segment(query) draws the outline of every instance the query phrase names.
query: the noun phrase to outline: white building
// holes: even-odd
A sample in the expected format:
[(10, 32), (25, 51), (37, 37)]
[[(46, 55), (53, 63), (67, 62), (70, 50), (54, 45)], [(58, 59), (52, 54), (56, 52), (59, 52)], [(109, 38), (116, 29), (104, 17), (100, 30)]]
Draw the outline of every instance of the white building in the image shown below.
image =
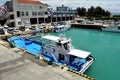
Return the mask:
[(74, 20), (75, 18), (76, 10), (72, 10), (72, 9), (66, 6), (63, 5), (61, 6), (56, 7), (56, 10), (49, 9), (50, 14), (52, 18), (51, 17), (51, 22), (55, 22), (64, 21)]
[(3, 5), (6, 5), (8, 9), (8, 12), (5, 14), (4, 19), (8, 20), (4, 23), (7, 25), (12, 27), (16, 27), (27, 26), (34, 25), (42, 23), (46, 23), (55, 22), (65, 21), (74, 20), (76, 12), (76, 11), (71, 9), (71, 8), (68, 7), (63, 5), (55, 8), (57, 9), (55, 10), (49, 10), (48, 5), (43, 3), (38, 0), (10, 0), (12, 1), (8, 1)]
[(12, 0), (10, 1), (5, 3), (5, 6), (6, 4), (9, 10), (9, 13), (6, 15), (8, 15), (6, 23), (7, 24), (11, 26), (13, 26), (17, 27), (30, 25), (43, 23), (45, 22), (45, 18), (48, 18), (47, 11), (47, 9), (48, 5), (43, 3), (38, 0)]

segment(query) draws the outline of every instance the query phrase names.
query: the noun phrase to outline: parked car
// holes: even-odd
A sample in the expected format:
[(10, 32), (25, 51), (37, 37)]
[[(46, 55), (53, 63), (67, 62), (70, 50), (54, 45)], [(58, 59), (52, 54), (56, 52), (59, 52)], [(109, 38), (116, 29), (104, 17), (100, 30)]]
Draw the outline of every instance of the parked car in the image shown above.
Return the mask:
[(39, 29), (43, 29), (46, 28), (45, 24), (40, 24), (38, 27)]
[(4, 28), (7, 29), (10, 27), (6, 25), (5, 26), (4, 24)]
[(1, 36), (2, 34), (6, 34), (5, 33), (3, 29), (3, 28), (0, 27), (0, 32)]
[(25, 31), (26, 27), (25, 29), (25, 26), (22, 26), (20, 27), (19, 28), (20, 31)]
[(16, 28), (15, 27), (14, 32), (19, 32), (19, 30), (20, 29)]
[(28, 29), (35, 30), (37, 28), (34, 26), (32, 26)]
[(8, 33), (13, 34), (14, 32), (14, 28), (8, 28), (7, 31)]

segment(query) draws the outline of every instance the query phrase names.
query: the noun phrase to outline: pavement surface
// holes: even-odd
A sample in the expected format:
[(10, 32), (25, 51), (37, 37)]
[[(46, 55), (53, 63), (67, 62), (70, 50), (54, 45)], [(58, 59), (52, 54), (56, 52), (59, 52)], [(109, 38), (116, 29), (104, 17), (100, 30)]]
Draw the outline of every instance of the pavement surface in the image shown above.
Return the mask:
[(67, 68), (61, 69), (60, 66), (57, 66), (49, 65), (45, 62), (44, 61), (39, 59), (35, 59), (35, 57), (33, 55), (26, 53), (15, 47), (16, 48), (11, 48), (9, 49), (5, 47), (0, 45), (0, 80), (89, 80), (78, 75), (71, 72), (67, 71)]

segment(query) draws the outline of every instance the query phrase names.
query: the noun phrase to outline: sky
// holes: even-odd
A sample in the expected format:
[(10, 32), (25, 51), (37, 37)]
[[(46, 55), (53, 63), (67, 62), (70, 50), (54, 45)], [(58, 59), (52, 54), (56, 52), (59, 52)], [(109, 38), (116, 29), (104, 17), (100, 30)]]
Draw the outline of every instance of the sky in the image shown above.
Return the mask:
[[(63, 5), (68, 6), (71, 8), (76, 9), (77, 7), (81, 7), (90, 8), (92, 6), (96, 6), (94, 7), (99, 6), (100, 6), (105, 9), (110, 11), (112, 13), (117, 13), (115, 14), (120, 13), (120, 0), (40, 0), (40, 1), (49, 5), (51, 5), (49, 6), (55, 9), (55, 7), (60, 6), (63, 4)], [(6, 3), (4, 2), (8, 0), (6, 0), (0, 0), (0, 5), (4, 3)]]

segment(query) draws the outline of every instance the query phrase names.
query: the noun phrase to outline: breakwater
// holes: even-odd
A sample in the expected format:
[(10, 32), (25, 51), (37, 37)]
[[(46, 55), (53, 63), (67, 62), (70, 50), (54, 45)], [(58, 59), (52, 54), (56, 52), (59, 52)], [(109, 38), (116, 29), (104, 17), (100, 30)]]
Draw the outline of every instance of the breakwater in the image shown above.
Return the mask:
[(93, 29), (97, 29), (101, 30), (102, 25), (96, 24), (83, 24), (75, 23), (71, 23), (71, 27), (74, 28), (84, 28)]

